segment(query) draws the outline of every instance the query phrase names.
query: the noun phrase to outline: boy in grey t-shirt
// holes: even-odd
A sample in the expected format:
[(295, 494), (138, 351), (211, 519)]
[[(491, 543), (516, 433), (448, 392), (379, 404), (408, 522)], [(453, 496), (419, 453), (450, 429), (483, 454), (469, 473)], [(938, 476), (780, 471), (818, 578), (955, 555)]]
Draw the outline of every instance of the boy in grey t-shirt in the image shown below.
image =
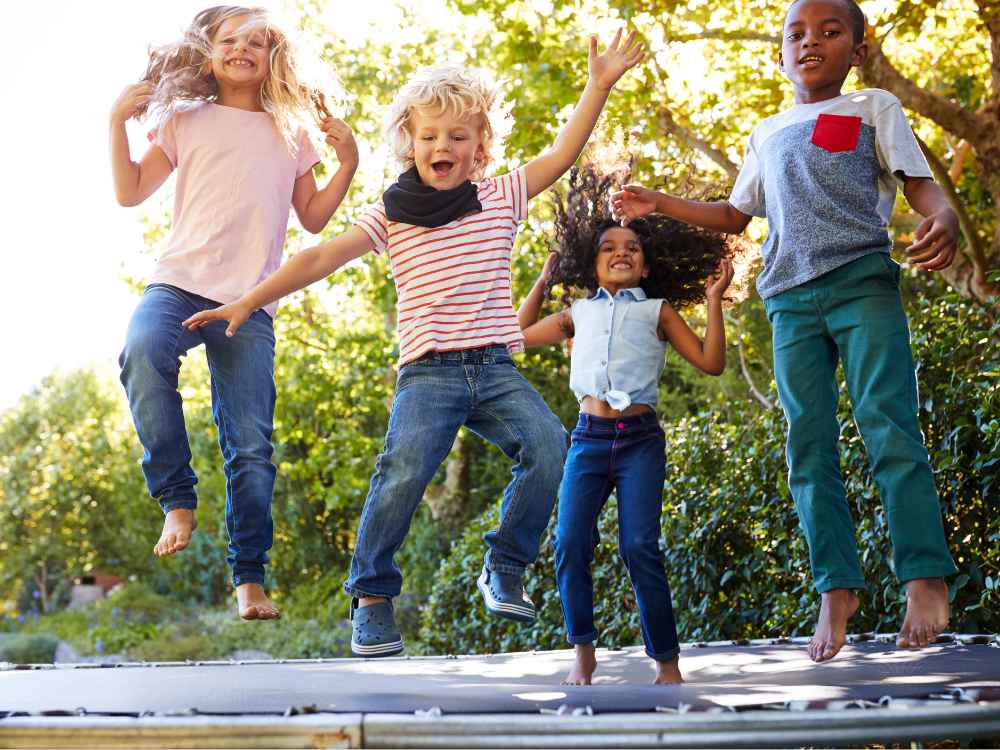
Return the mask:
[(786, 13), (779, 64), (793, 85), (795, 106), (761, 122), (752, 132), (745, 161), (728, 202), (689, 201), (632, 185), (613, 196), (616, 215), (624, 222), (654, 211), (713, 230), (740, 234), (753, 216), (767, 217), (769, 230), (762, 252), (765, 266), (756, 283), (773, 329), (775, 379), (788, 424), (787, 449), (789, 484), (809, 546), (815, 586), (822, 596), (820, 615), (808, 652), (815, 662), (833, 658), (845, 642), (847, 622), (859, 605), (855, 590), (865, 587), (839, 465), (836, 366), (842, 360), (856, 420), (870, 456), (873, 474), (886, 507), (896, 574), (907, 590), (907, 613), (896, 640), (900, 647), (926, 647), (947, 625), (949, 614), (945, 577), (956, 572), (944, 537), (937, 494), (917, 416), (917, 390), (908, 329), (898, 290), (899, 267), (891, 258), (887, 227), (898, 183), (911, 206), (925, 217), (907, 251), (912, 265), (929, 271), (947, 268), (955, 255), (958, 221), (930, 172), (896, 97), (875, 88), (841, 95), (848, 72), (866, 59), (865, 18), (854, 0), (795, 0)]

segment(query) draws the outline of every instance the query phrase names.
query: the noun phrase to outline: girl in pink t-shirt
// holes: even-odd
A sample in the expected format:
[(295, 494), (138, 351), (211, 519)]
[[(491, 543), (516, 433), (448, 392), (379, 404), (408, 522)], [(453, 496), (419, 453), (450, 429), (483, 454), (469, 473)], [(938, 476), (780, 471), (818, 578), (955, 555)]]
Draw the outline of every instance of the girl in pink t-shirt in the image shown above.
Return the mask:
[[(163, 557), (185, 548), (196, 525), (196, 483), (177, 385), (181, 355), (204, 342), (211, 375), (213, 405), (227, 481), (226, 519), (230, 540), (228, 557), (242, 619), (274, 619), (280, 615), (263, 590), (264, 570), (273, 535), (270, 505), (275, 474), (271, 440), (275, 399), (273, 305), (256, 311), (237, 336), (225, 336), (225, 322), (186, 331), (180, 323), (193, 314), (235, 300), (279, 268), (290, 205), (305, 229), (318, 234), (344, 198), (358, 163), (358, 151), (350, 128), (327, 112), (320, 92), (301, 82), (289, 41), (261, 9), (222, 5), (198, 13), (180, 41), (152, 51), (145, 77), (122, 92), (111, 111), (111, 159), (117, 201), (126, 207), (142, 203), (177, 169), (172, 228), (167, 246), (132, 317), (120, 361), (121, 375), (144, 454), (142, 465), (148, 488), (165, 513), (164, 527), (153, 553)], [(311, 169), (319, 160), (306, 132), (292, 123), (316, 107), (325, 141), (335, 149), (340, 167), (323, 189), (318, 189)], [(151, 109), (160, 113), (150, 147), (138, 164), (130, 158), (125, 122)]]

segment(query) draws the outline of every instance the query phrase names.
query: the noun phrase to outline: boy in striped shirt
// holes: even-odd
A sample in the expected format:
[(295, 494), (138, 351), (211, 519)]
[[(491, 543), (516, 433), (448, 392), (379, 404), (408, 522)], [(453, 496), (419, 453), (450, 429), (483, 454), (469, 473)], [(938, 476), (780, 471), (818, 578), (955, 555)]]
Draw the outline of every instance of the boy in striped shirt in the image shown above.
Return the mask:
[(232, 334), (257, 308), (323, 278), (347, 262), (370, 251), (387, 252), (396, 287), (400, 354), (398, 378), (383, 452), (379, 456), (362, 513), (346, 591), (352, 596), (352, 652), (357, 656), (390, 656), (404, 650), (390, 600), (401, 592), (402, 575), (393, 560), (428, 483), (449, 452), (462, 425), (502, 449), (516, 464), (502, 501), (500, 526), (486, 535), (488, 550), (478, 585), (489, 612), (526, 623), (535, 619), (534, 606), (521, 584), (525, 568), (534, 561), (556, 497), (566, 450), (566, 431), (533, 387), (517, 372), (510, 354), (523, 350), (523, 338), (511, 300), (510, 257), (518, 223), (527, 217), (527, 201), (554, 183), (578, 158), (615, 83), (644, 57), (632, 31), (623, 41), (620, 30), (601, 55), (594, 36), (589, 41), (589, 79), (575, 110), (551, 149), (513, 172), (497, 177), (483, 178), (493, 158), (495, 89), (458, 67), (420, 71), (400, 92), (393, 103), (387, 134), (404, 171), (379, 202), (363, 211), (352, 228), (337, 238), (298, 254), (237, 302), (198, 314), (184, 323), (191, 328), (224, 318)]

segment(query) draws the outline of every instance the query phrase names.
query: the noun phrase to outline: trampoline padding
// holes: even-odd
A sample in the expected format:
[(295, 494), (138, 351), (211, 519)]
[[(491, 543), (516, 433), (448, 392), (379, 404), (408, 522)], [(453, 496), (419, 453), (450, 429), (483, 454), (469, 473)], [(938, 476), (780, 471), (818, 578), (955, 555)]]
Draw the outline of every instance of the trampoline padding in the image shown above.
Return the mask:
[(592, 687), (572, 687), (559, 684), (572, 664), (572, 650), (482, 656), (322, 660), (243, 664), (171, 665), (125, 665), (112, 668), (56, 668), (5, 671), (0, 674), (0, 711), (22, 713), (81, 710), (91, 714), (172, 714), (191, 711), (204, 714), (273, 714), (307, 706), (323, 712), (378, 713), (409, 713), (439, 709), (443, 713), (522, 713), (590, 707), (594, 713), (639, 712), (666, 708), (709, 709), (744, 709), (793, 703), (803, 708), (819, 708), (838, 701), (925, 698), (957, 690), (976, 691), (982, 700), (1000, 700), (1000, 649), (989, 645), (942, 644), (915, 651), (900, 650), (891, 644), (871, 642), (848, 646), (830, 663), (813, 664), (801, 644), (687, 647), (681, 653), (681, 669), (687, 681), (680, 686), (654, 686), (652, 664), (640, 648), (598, 651), (599, 666)]

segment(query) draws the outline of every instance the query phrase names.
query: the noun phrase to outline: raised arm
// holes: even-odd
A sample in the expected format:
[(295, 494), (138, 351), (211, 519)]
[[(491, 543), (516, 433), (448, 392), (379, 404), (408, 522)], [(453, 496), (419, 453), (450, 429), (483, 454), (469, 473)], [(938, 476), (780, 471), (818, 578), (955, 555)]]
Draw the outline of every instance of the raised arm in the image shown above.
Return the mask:
[(116, 198), (120, 205), (130, 207), (140, 204), (161, 186), (174, 168), (163, 150), (155, 145), (150, 147), (139, 163), (132, 162), (125, 124), (143, 106), (149, 102), (152, 92), (152, 84), (140, 83), (126, 87), (113, 105), (110, 118), (110, 151), (113, 180)]
[(621, 191), (611, 194), (613, 215), (625, 226), (632, 220), (653, 212), (664, 214), (680, 221), (714, 231), (735, 234), (742, 233), (753, 217), (741, 212), (726, 201), (705, 202), (688, 200), (637, 185), (627, 185)]
[(591, 135), (612, 88), (626, 71), (640, 62), (644, 56), (642, 45), (635, 45), (636, 31), (631, 31), (621, 44), (622, 30), (618, 30), (605, 53), (598, 55), (598, 42), (596, 36), (591, 36), (589, 41), (588, 62), (589, 78), (576, 108), (567, 123), (560, 132), (552, 148), (529, 162), (525, 168), (528, 198), (533, 197), (549, 187), (570, 168), (579, 156)]
[(213, 309), (200, 312), (182, 322), (182, 326), (194, 330), (214, 320), (225, 320), (229, 322), (226, 332), (226, 336), (232, 336), (254, 311), (289, 294), (328, 276), (344, 264), (364, 254), (373, 248), (373, 243), (364, 231), (354, 225), (341, 235), (329, 241), (297, 253), (274, 273), (234, 302)]
[(710, 280), (707, 290), (707, 323), (704, 341), (699, 339), (679, 314), (665, 301), (661, 308), (659, 327), (660, 334), (682, 357), (707, 374), (718, 375), (724, 371), (726, 346), (724, 322), (722, 311), (722, 297), (732, 280), (734, 273), (732, 262), (727, 258), (722, 261), (718, 273)]
[(530, 347), (556, 343), (574, 335), (572, 318), (569, 308), (538, 321), (538, 317), (544, 298), (544, 287), (551, 273), (558, 255), (553, 252), (548, 257), (532, 288), (521, 304), (518, 310), (518, 321), (525, 339), (525, 346)]
[(959, 224), (957, 216), (949, 204), (941, 188), (931, 178), (913, 178), (907, 177), (904, 184), (904, 195), (911, 206), (925, 217), (915, 230), (916, 239), (906, 250), (909, 261), (919, 268), (929, 271), (940, 271), (950, 265), (956, 253)]
[(320, 128), (325, 134), (325, 142), (334, 147), (340, 167), (322, 190), (318, 189), (312, 171), (308, 171), (296, 180), (293, 191), (292, 203), (301, 224), (308, 231), (315, 234), (321, 232), (346, 195), (358, 165), (358, 150), (352, 130), (341, 120), (331, 117), (324, 117), (320, 123)]
[(548, 316), (536, 323), (529, 325), (522, 330), (526, 347), (538, 347), (553, 344), (574, 337), (574, 327), (570, 308), (561, 311)]
[(522, 302), (517, 312), (519, 324), (522, 330), (537, 322), (539, 313), (544, 299), (544, 289), (557, 259), (558, 254), (552, 251), (547, 258), (529, 293)]

